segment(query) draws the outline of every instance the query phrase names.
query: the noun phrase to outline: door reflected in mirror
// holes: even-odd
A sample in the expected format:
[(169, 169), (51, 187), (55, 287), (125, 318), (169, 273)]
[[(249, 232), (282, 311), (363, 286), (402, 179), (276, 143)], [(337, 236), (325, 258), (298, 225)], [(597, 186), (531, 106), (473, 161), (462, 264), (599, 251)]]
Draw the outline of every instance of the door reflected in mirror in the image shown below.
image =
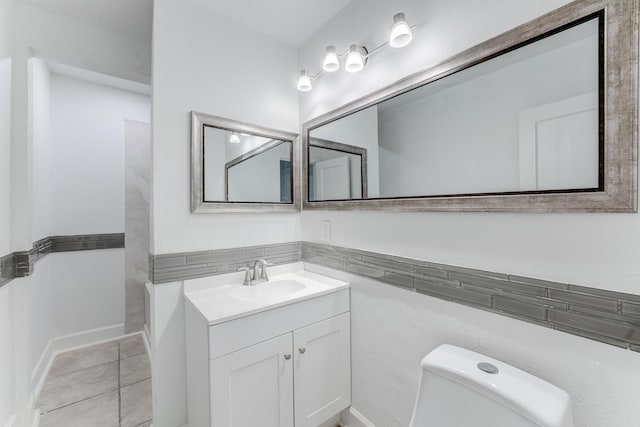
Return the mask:
[[(603, 144), (601, 99), (603, 94), (602, 67), (603, 19), (600, 13), (502, 54), (442, 77), (373, 105), (311, 129), (308, 135), (308, 201), (427, 197), (529, 193), (598, 191), (603, 189)], [(314, 141), (320, 138), (366, 150), (368, 158), (367, 193), (362, 193), (357, 185), (363, 178), (359, 172), (356, 156), (315, 146)]]
[[(367, 152), (366, 148), (350, 145), (313, 137), (310, 141), (309, 154), (309, 200), (318, 200), (362, 199), (368, 197), (367, 166)], [(324, 133), (330, 137), (329, 128), (326, 128)]]

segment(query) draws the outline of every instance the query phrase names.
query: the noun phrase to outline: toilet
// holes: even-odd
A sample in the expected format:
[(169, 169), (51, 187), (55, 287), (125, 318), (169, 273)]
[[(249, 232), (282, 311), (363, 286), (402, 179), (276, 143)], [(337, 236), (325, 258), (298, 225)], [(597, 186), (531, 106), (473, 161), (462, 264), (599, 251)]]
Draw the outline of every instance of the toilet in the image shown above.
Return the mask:
[(421, 362), (422, 374), (410, 427), (574, 427), (573, 421), (570, 396), (563, 390), (532, 375), (497, 360), (478, 353), (451, 345), (441, 345), (426, 356)]

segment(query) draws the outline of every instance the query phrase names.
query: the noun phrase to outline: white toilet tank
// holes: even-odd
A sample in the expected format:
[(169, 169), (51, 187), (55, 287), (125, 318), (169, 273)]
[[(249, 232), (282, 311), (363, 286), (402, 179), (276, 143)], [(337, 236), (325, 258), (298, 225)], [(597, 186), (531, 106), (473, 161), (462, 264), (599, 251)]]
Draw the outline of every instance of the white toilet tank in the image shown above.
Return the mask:
[(442, 345), (425, 356), (421, 363), (422, 375), (410, 427), (573, 427), (570, 396), (564, 391), (555, 386), (516, 368), (486, 356), (451, 345)]

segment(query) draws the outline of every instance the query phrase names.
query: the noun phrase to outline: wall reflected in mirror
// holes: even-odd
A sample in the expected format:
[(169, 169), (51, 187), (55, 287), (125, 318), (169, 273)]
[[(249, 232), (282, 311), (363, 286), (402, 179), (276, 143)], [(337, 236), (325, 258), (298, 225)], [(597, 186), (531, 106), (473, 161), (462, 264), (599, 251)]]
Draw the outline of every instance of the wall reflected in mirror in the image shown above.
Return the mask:
[[(601, 96), (603, 89), (601, 66), (603, 59), (603, 27), (601, 15), (585, 21), (508, 52), (312, 129), (309, 137), (309, 201), (489, 194), (603, 190), (603, 145)], [(314, 146), (314, 139), (322, 139), (367, 150), (367, 177), (363, 177), (353, 156), (346, 153), (339, 155)], [(367, 193), (358, 190), (358, 180), (366, 179)]]
[(292, 203), (293, 184), (292, 157), (292, 142), (269, 138), (244, 132), (238, 132), (226, 129), (204, 125), (204, 202), (213, 202), (288, 203)]

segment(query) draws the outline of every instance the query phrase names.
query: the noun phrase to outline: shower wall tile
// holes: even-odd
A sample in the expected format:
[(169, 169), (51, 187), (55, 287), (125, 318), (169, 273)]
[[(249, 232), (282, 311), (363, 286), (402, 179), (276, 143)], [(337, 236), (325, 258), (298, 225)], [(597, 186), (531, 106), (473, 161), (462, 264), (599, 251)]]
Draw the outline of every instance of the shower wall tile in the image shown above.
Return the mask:
[(150, 210), (151, 148), (150, 125), (146, 123), (126, 120), (125, 125), (125, 273), (125, 332), (129, 333), (142, 330), (145, 322), (145, 283), (148, 279), (149, 273), (148, 258), (151, 226), (150, 219)]

